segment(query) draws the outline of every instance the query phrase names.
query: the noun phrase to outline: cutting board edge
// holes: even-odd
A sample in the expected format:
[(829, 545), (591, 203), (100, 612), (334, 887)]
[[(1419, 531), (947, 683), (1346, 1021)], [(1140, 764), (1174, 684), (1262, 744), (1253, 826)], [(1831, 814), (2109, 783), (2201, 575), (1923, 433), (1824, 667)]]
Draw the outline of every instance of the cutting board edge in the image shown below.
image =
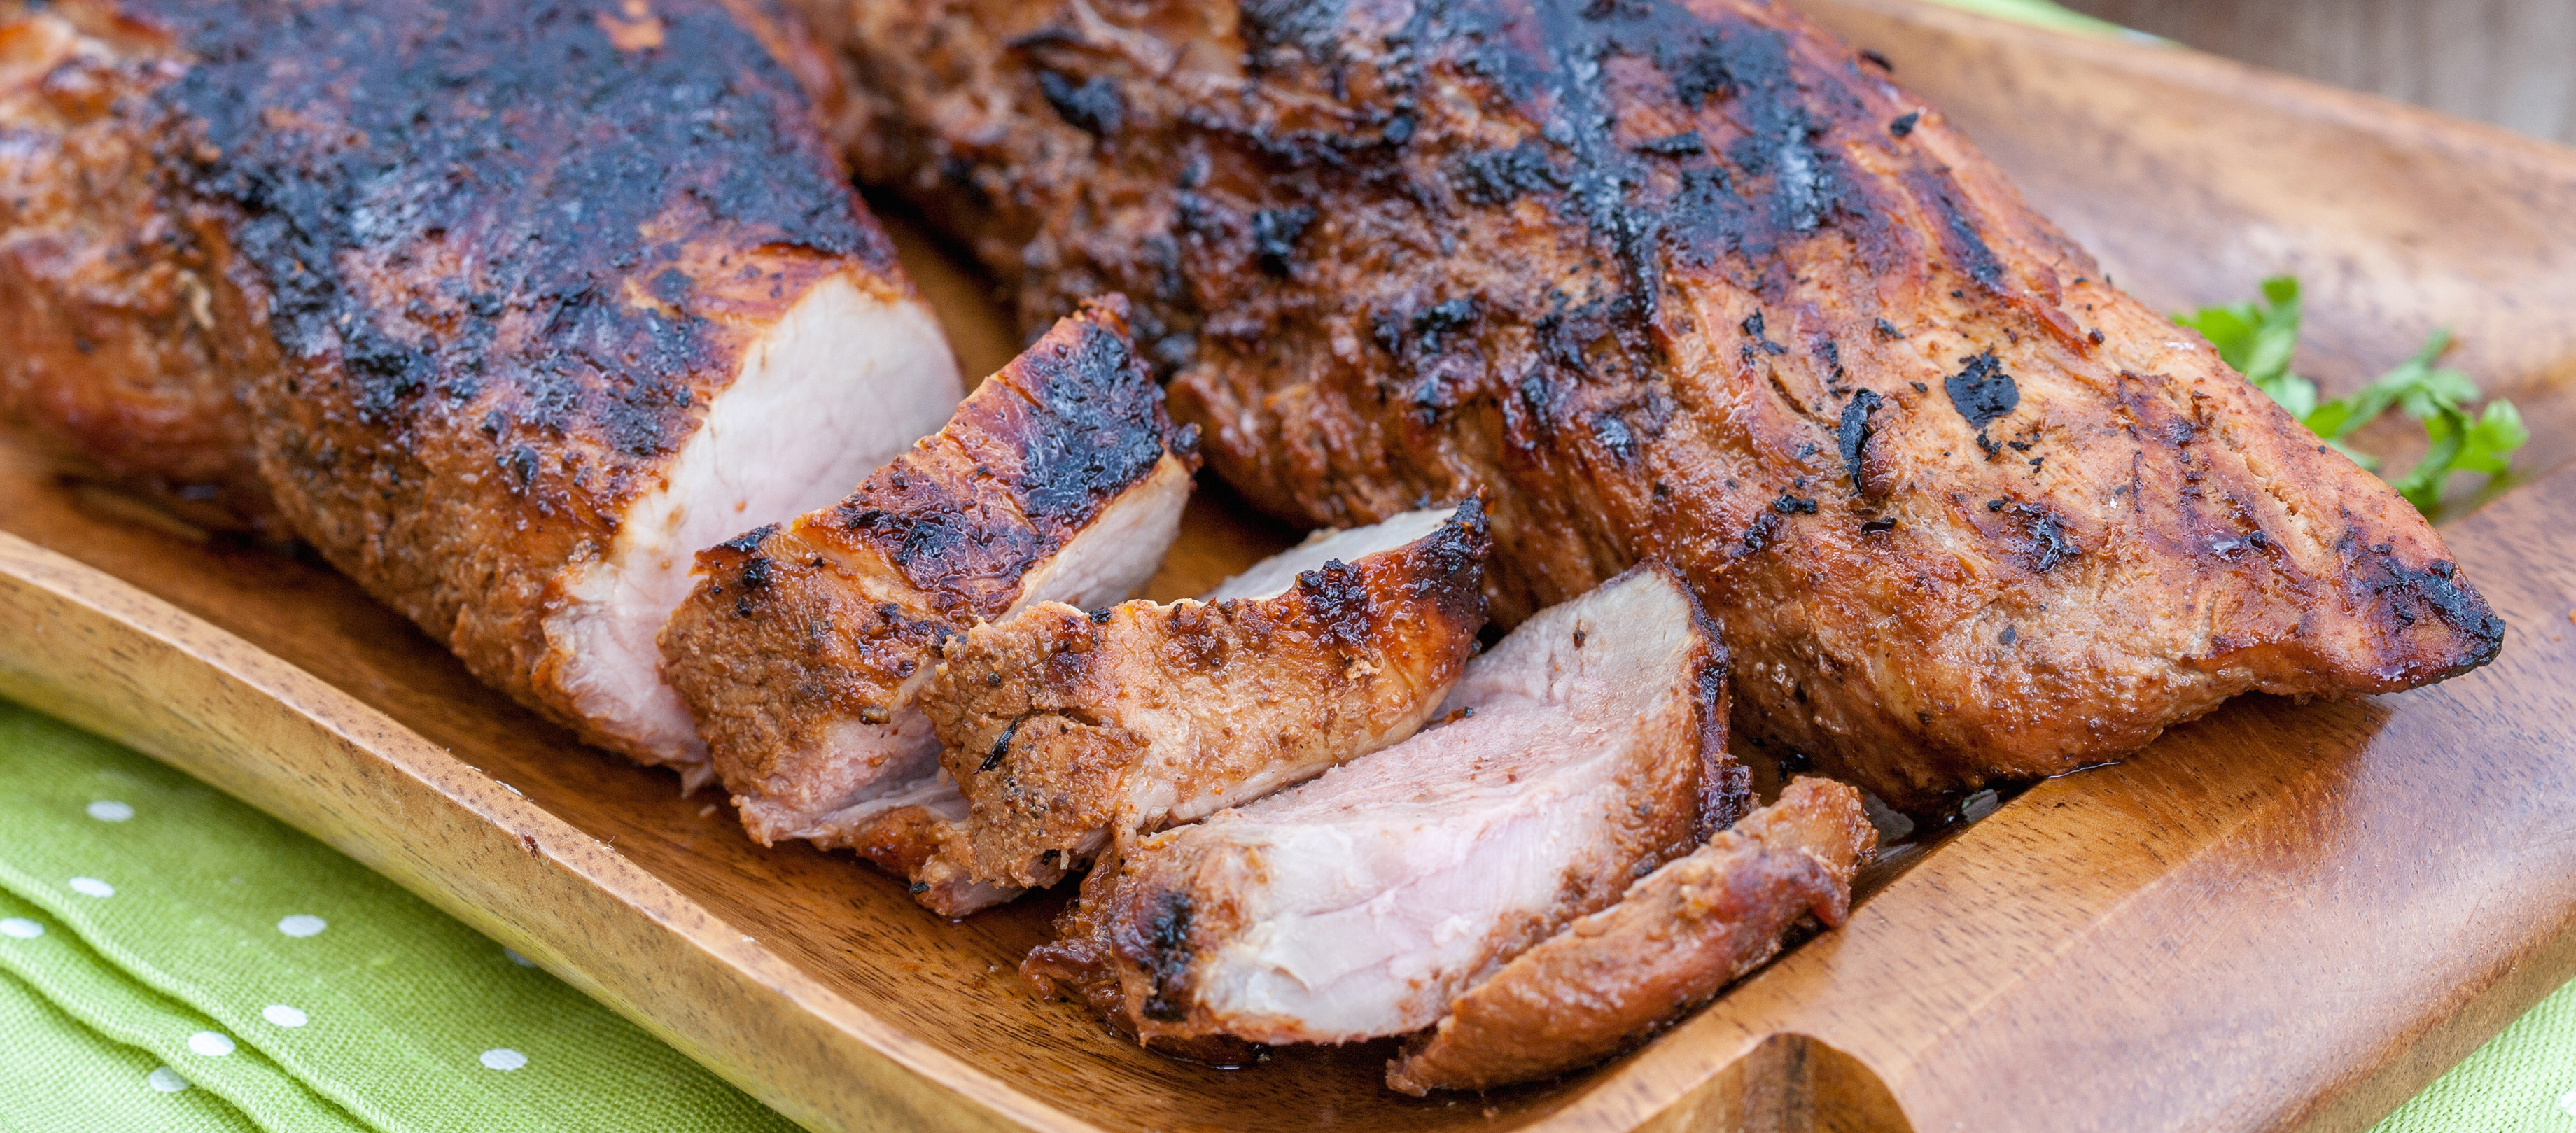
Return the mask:
[[(103, 571), (0, 530), (0, 620), (22, 630), (0, 637), (0, 694), (141, 751), (331, 845), (506, 946), (513, 947), (799, 1123), (820, 1130), (867, 1129), (895, 1114), (936, 1121), (939, 1127), (1087, 1131), (1095, 1129), (910, 1036), (818, 984), (652, 874), (345, 691)], [(608, 944), (609, 927), (630, 942), (660, 940), (650, 958), (700, 968), (686, 976), (735, 991), (712, 1006), (731, 1019), (665, 1018), (576, 956)], [(857, 1105), (845, 1089), (792, 1091), (711, 1036), (708, 1025), (724, 1022), (755, 1032), (790, 1018), (804, 1023), (778, 1039), (803, 1041), (826, 1060), (806, 1069), (869, 1086)], [(548, 934), (511, 914), (584, 907), (583, 894), (607, 899), (633, 919), (624, 924)], [(423, 808), (444, 822), (445, 838), (427, 838), (398, 821), (409, 808)], [(218, 713), (152, 712), (135, 694), (160, 693)], [(517, 908), (470, 899), (477, 888), (526, 884)], [(650, 991), (637, 956), (624, 966), (634, 989)], [(286, 792), (281, 774), (327, 791)], [(277, 761), (261, 760), (251, 744), (271, 745)]]

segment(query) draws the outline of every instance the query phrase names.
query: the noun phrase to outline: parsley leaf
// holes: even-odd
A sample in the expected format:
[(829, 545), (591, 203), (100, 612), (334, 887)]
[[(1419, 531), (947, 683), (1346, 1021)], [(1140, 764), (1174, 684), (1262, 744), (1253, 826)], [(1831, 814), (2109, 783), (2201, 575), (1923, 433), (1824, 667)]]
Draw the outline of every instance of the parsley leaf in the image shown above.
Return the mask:
[(2222, 358), (2294, 417), (2304, 419), (2318, 407), (2316, 384), (2289, 371), (2300, 331), (2301, 307), (2297, 278), (2283, 275), (2262, 281), (2263, 301), (2204, 307), (2193, 313), (2174, 316), (2177, 323), (2200, 331), (2218, 350)]
[(2394, 408), (2425, 425), (2429, 445), (2425, 457), (2391, 484), (2423, 513), (2434, 512), (2450, 472), (2473, 471), (2500, 478), (2509, 469), (2510, 454), (2530, 437), (2514, 405), (2502, 399), (2491, 400), (2474, 416), (2470, 411), (2481, 395), (2474, 381), (2460, 371), (2434, 365), (2453, 343), (2450, 331), (2438, 328), (2415, 355), (2348, 397), (2320, 403), (2314, 383), (2289, 371), (2296, 348), (2301, 316), (2298, 282), (2283, 275), (2262, 281), (2263, 301), (2208, 307), (2175, 317), (2176, 322), (2202, 332), (2230, 365), (2310, 429), (2365, 468), (2376, 468), (2378, 461), (2344, 445), (2342, 439)]

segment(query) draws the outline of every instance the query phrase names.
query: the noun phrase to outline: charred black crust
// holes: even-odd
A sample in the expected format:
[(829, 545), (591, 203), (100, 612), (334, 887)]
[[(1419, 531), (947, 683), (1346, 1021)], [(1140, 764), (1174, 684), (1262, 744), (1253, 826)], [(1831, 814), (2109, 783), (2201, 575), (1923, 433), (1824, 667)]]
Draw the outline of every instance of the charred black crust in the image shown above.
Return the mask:
[(1132, 919), (1118, 924), (1116, 946), (1148, 979), (1150, 990), (1136, 1009), (1144, 1018), (1160, 1022), (1178, 1022), (1190, 1015), (1188, 974), (1194, 955), (1190, 932), (1195, 907), (1189, 892), (1161, 888), (1144, 894)]
[(1843, 409), (1836, 432), (1837, 447), (1843, 464), (1856, 494), (1867, 494), (1864, 459), (1866, 446), (1872, 434), (1870, 417), (1882, 404), (1883, 399), (1873, 391), (1864, 389), (1855, 392)]
[(1954, 407), (1970, 428), (1982, 432), (1993, 421), (2010, 414), (2019, 403), (2018, 385), (1991, 350), (1963, 360), (1963, 369), (1944, 379), (1944, 388)]
[[(1155, 78), (1113, 67), (1069, 28), (1021, 39), (1027, 81), (1069, 122), (1065, 95), (1112, 72), (1129, 78), (1123, 134), (1150, 135), (1154, 152), (1193, 152), (1206, 141), (1253, 164), (1215, 185), (1192, 164), (1175, 180), (1165, 256), (1105, 250), (1105, 278), (1145, 298), (1151, 341), (1182, 331), (1197, 351), (1211, 334), (1191, 281), (1218, 281), (1239, 269), (1285, 276), (1295, 261), (1282, 221), (1326, 214), (1349, 193), (1414, 202), (1427, 239), (1443, 242), (1476, 233), (1476, 212), (1541, 205), (1600, 254), (1600, 271), (1580, 282), (1495, 280), (1473, 297), (1493, 322), (1536, 331), (1529, 357), (1465, 363), (1440, 382), (1407, 357), (1412, 396), (1437, 418), (1499, 372), (1523, 391), (1601, 386), (1602, 372), (1637, 380), (1663, 365), (1666, 273), (1723, 273), (1760, 295), (1784, 296), (1779, 252), (1823, 236), (1850, 240), (1866, 261), (1897, 264), (1908, 253), (1910, 211), (1959, 211), (1952, 179), (1933, 157), (1903, 157), (1921, 178), (1889, 186), (1851, 171), (1843, 152), (1861, 139), (1886, 148), (1886, 124), (1851, 79), (1830, 80), (1792, 33), (1748, 13), (1666, 0), (1486, 0), (1418, 5), (1394, 29), (1376, 25), (1376, 14), (1327, 0), (1259, 0), (1239, 6), (1251, 80), (1346, 103), (1359, 131), (1305, 131), (1219, 111), (1162, 111), (1136, 87)], [(1446, 82), (1465, 82), (1518, 139), (1417, 132), (1418, 106)], [(1637, 63), (1663, 85), (1620, 93), (1700, 125), (1660, 136), (1630, 136), (1597, 76)], [(1953, 265), (1986, 287), (2002, 286), (2002, 267), (1980, 238), (1956, 243)], [(1381, 298), (1381, 342), (1413, 312), (1391, 312)]]
[(1668, 157), (1686, 157), (1707, 153), (1707, 147), (1701, 131), (1689, 130), (1671, 135), (1651, 139), (1638, 143), (1636, 147), (1640, 152)]
[(1562, 191), (1567, 185), (1567, 177), (1556, 169), (1544, 144), (1526, 141), (1511, 147), (1467, 152), (1450, 159), (1447, 170), (1452, 189), (1464, 201), (1474, 206), (1505, 205), (1522, 196)]
[[(1840, 51), (1814, 52), (1782, 14), (1675, 0), (1470, 0), (1412, 5), (1404, 15), (1326, 0), (1261, 0), (1241, 6), (1250, 82), (1340, 103), (1356, 130), (1297, 129), (1260, 111), (1180, 105), (1148, 75), (1076, 44), (1076, 31), (1024, 45), (1026, 83), (1050, 73), (1121, 75), (1131, 98), (1124, 129), (1148, 152), (1186, 156), (1170, 191), (1168, 256), (1076, 240), (1061, 280), (1097, 279), (1132, 290), (1144, 303), (1139, 321), (1186, 338), (1200, 367), (1212, 350), (1263, 354), (1266, 323), (1323, 307), (1362, 311), (1388, 362), (1367, 364), (1376, 393), (1432, 427), (1473, 405), (1502, 409), (1507, 444), (1540, 452), (1579, 429), (1612, 461), (1635, 463), (1677, 410), (1664, 381), (1677, 314), (1663, 304), (1669, 278), (1720, 276), (1770, 305), (1791, 298), (1790, 252), (1816, 239), (1842, 242), (1864, 264), (1891, 269), (1920, 257), (1919, 217), (1940, 234), (1948, 270), (1990, 292), (2007, 286), (2002, 263), (1978, 231), (1956, 177), (1934, 157), (1889, 139), (1890, 116)], [(1486, 212), (1547, 211), (1562, 239), (1579, 242), (1593, 267), (1568, 279), (1434, 271), (1434, 284), (1350, 297), (1241, 285), (1242, 274), (1302, 280), (1311, 262), (1358, 263), (1387, 251), (1325, 245), (1391, 222), (1416, 227), (1422, 242), (1398, 254), (1450, 254), (1494, 227)], [(1419, 105), (1452, 86), (1467, 89), (1502, 133), (1457, 131)], [(1285, 220), (1330, 215), (1360, 199), (1391, 209), (1330, 233)], [(1861, 148), (1889, 155), (1902, 176), (1863, 175), (1846, 155)], [(1796, 353), (1798, 346), (1754, 330), (1746, 348), (1767, 357)], [(1204, 155), (1227, 154), (1229, 174), (1211, 178)], [(1672, 131), (1637, 136), (1640, 117)]]
[(1295, 263), (1297, 243), (1316, 218), (1315, 209), (1301, 206), (1287, 209), (1267, 209), (1256, 211), (1252, 219), (1256, 259), (1260, 266), (1272, 275), (1284, 277), (1291, 275)]
[(1951, 261), (1987, 292), (1999, 294), (2007, 290), (2003, 264), (1959, 203), (1952, 187), (1929, 170), (1915, 169), (1906, 172), (1902, 178), (1917, 199), (1928, 203), (1939, 216), (1939, 237), (1944, 251)]
[(1147, 476), (1173, 444), (1175, 430), (1164, 413), (1162, 393), (1124, 330), (1086, 311), (1075, 315), (1077, 332), (1072, 342), (1044, 342), (1019, 358), (999, 376), (1028, 400), (1038, 423), (1025, 449), (1020, 472), (1011, 486), (1023, 512), (1038, 520), (1075, 527), (1093, 517), (1110, 499)]
[(781, 528), (776, 524), (767, 524), (719, 544), (725, 549), (744, 554), (756, 552), (767, 540), (778, 533)]
[(1325, 637), (1347, 654), (1362, 651), (1373, 636), (1377, 604), (1361, 571), (1338, 559), (1331, 559), (1317, 569), (1301, 572), (1296, 579), (1296, 592), (1305, 604), (1310, 619)]
[(1004, 762), (1008, 754), (1009, 748), (1025, 718), (1021, 717), (1012, 720), (999, 735), (986, 756), (977, 769), (979, 773), (995, 771)]
[(1414, 563), (1401, 575), (1412, 599), (1430, 602), (1447, 617), (1465, 625), (1482, 626), (1486, 616), (1486, 597), (1483, 584), (1492, 544), (1488, 521), (1478, 497), (1469, 497), (1462, 501), (1440, 528), (1409, 546), (1405, 553)]
[[(1345, 655), (1364, 653), (1377, 636), (1391, 629), (1383, 620), (1403, 617), (1406, 606), (1421, 602), (1453, 623), (1473, 628), (1484, 624), (1487, 600), (1483, 584), (1491, 543), (1488, 521), (1478, 497), (1468, 497), (1432, 532), (1400, 548), (1365, 557), (1354, 565), (1331, 559), (1320, 568), (1300, 573), (1291, 592), (1303, 608), (1302, 618)], [(1391, 581), (1395, 586), (1382, 596), (1371, 588)]]
[(1088, 80), (1076, 80), (1054, 70), (1041, 70), (1038, 75), (1040, 89), (1047, 102), (1067, 123), (1096, 137), (1105, 138), (1118, 133), (1125, 116), (1125, 103), (1114, 83), (1099, 76)]
[(2046, 573), (2083, 553), (2069, 533), (2064, 517), (2050, 507), (2036, 503), (2019, 503), (2000, 510), (2007, 518), (2005, 543), (2026, 568), (2035, 573)]
[[(171, 31), (191, 60), (184, 74), (153, 95), (157, 111), (177, 126), (162, 162), (177, 184), (238, 214), (233, 247), (270, 290), (269, 329), (290, 361), (337, 367), (328, 385), (364, 425), (399, 426), (421, 415), (467, 410), (541, 436), (587, 435), (621, 458), (669, 453), (693, 430), (697, 386), (731, 377), (723, 327), (695, 312), (670, 232), (675, 223), (743, 248), (778, 245), (893, 269), (892, 246), (864, 220), (795, 78), (715, 0), (656, 0), (662, 47), (620, 51), (604, 27), (624, 18), (614, 0), (475, 0), (438, 6), (375, 0), (130, 0), (122, 8)], [(417, 279), (446, 259), (469, 264), (430, 293), (385, 297), (364, 269)], [(630, 302), (629, 280), (659, 303)]]
[[(1000, 483), (962, 482), (932, 469), (916, 449), (878, 473), (834, 510), (842, 528), (874, 546), (945, 614), (993, 616), (1017, 598), (1016, 578), (1057, 552), (1120, 495), (1146, 481), (1167, 453), (1190, 463), (1196, 431), (1174, 428), (1164, 411), (1163, 395), (1124, 330), (1124, 301), (1113, 297), (1070, 315), (967, 400), (942, 435), (975, 457), (975, 477)], [(994, 485), (1010, 498), (1009, 509), (991, 506)]]
[(2478, 592), (2458, 577), (2455, 563), (2438, 559), (2417, 570), (2396, 556), (2392, 543), (2363, 546), (2356, 532), (2350, 531), (2336, 544), (2355, 586), (2367, 592), (2365, 608), (2376, 612), (2390, 635), (2404, 639), (2428, 615), (2457, 634), (2459, 647), (2448, 656), (2435, 659), (2429, 667), (2436, 672), (2396, 674), (2409, 682), (2463, 673), (2489, 663), (2500, 653), (2507, 625)]
[(1347, 0), (1244, 0), (1239, 7), (1239, 29), (1247, 49), (1248, 63), (1255, 69), (1281, 64), (1280, 53), (1294, 51), (1314, 63), (1328, 65), (1338, 59), (1338, 28), (1344, 17)]

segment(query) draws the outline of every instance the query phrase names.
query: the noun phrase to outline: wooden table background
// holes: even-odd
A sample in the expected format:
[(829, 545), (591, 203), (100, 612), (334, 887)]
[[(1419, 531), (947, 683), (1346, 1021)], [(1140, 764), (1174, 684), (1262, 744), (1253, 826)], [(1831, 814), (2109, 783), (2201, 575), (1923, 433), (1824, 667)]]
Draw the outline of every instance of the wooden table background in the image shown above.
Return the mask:
[(2576, 144), (2576, 0), (2061, 0), (2066, 6), (2212, 52), (2346, 87), (2376, 93), (2565, 143)]

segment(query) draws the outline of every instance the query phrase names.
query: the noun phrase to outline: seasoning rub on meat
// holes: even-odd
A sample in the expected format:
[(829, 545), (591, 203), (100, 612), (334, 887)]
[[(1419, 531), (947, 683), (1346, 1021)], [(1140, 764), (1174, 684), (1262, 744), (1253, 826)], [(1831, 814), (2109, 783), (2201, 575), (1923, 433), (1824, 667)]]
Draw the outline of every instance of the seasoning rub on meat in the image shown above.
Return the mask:
[(842, 106), (833, 64), (761, 0), (312, 0), (95, 0), (0, 8), (0, 39), (55, 59), (38, 98), (12, 70), (0, 109), (58, 143), (31, 151), (2, 144), (0, 386), (9, 416), (89, 451), (114, 472), (290, 530), (457, 653), (479, 677), (607, 747), (703, 777), (707, 756), (678, 697), (661, 679), (655, 635), (687, 590), (691, 554), (731, 534), (819, 506), (939, 422), (959, 396), (955, 366), (933, 316), (898, 270), (890, 244), (857, 202), (819, 118)]
[(1415, 734), (1460, 676), (1484, 623), (1483, 575), (1487, 542), (1482, 512), (1473, 500), (1453, 508), (1410, 512), (1372, 527), (1319, 535), (1223, 584), (1203, 600), (1132, 601), (1091, 612), (1063, 603), (1044, 603), (951, 640), (923, 701), (944, 750), (943, 761), (972, 806), (967, 828), (976, 876), (1019, 886), (1045, 884), (1124, 837), (1196, 820), (1227, 806), (1250, 801)]
[(1031, 324), (1098, 287), (1127, 289), (1148, 354), (1174, 370), (1173, 413), (1206, 429), (1210, 465), (1261, 507), (1306, 526), (1350, 526), (1471, 494), (1487, 501), (1495, 544), (1494, 615), (1507, 624), (1650, 558), (1675, 562), (1726, 626), (1741, 727), (1897, 801), (2119, 757), (2241, 691), (2337, 696), (2401, 689), (2461, 673), (2495, 656), (2503, 627), (2414, 509), (2253, 390), (2202, 341), (2113, 287), (2085, 251), (2039, 217), (1945, 118), (1786, 5), (1765, 0), (1393, 0), (1387, 3), (995, 0), (806, 0), (820, 28), (855, 57), (869, 125), (853, 150), (863, 175), (908, 194), (1014, 285)]
[(1798, 778), (1773, 805), (1759, 809), (1694, 852), (1661, 867), (1632, 886), (1616, 905), (1572, 922), (1457, 998), (1436, 1027), (1417, 1036), (1387, 1070), (1389, 1087), (1418, 1096), (1436, 1089), (1481, 1089), (1552, 1076), (1591, 1064), (1647, 1039), (1778, 953), (1786, 932), (1808, 916), (1828, 928), (1840, 927), (1849, 911), (1853, 874), (1875, 848), (1876, 836), (1852, 787), (1822, 779)]
[(1724, 752), (1724, 650), (1677, 572), (1655, 564), (1634, 569), (1579, 600), (1539, 613), (1470, 666), (1443, 706), (1458, 718), (1287, 791), (1138, 841), (1094, 869), (1058, 940), (1033, 952), (1023, 972), (1095, 1005), (1117, 1026), (1151, 1044), (1342, 1042), (1413, 1032), (1438, 1022), (1458, 996), (1572, 920), (1615, 904), (1634, 880), (1685, 854), (1746, 811), (1748, 779)]
[[(1175, 536), (1196, 465), (1194, 430), (1175, 428), (1164, 415), (1162, 397), (1127, 338), (1123, 301), (1114, 297), (1084, 304), (967, 397), (944, 428), (869, 475), (847, 498), (781, 525), (763, 526), (699, 555), (697, 585), (661, 636), (670, 678), (686, 699), (749, 833), (763, 843), (802, 838), (824, 847), (852, 847), (932, 889), (919, 873), (965, 808), (916, 699), (932, 675), (942, 638), (1046, 600), (1098, 606), (1123, 599), (1149, 577)], [(955, 880), (937, 888), (933, 907), (960, 914), (1012, 891), (959, 892)]]

